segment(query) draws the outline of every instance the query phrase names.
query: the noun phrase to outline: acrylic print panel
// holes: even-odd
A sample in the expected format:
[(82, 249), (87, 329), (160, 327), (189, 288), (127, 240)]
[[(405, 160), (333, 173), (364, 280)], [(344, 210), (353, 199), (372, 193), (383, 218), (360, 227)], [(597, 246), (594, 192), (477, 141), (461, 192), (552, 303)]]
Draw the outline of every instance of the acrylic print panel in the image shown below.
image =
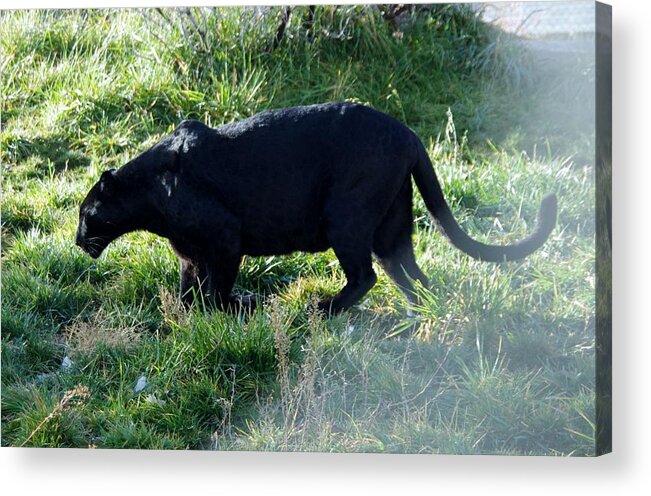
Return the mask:
[[(2, 413), (2, 446), (592, 456), (610, 450), (610, 8), (590, 1), (481, 4), (377, 5), (3, 11), (1, 23), (4, 63), (2, 73)], [(476, 244), (511, 245), (533, 233), (534, 241), (509, 251), (517, 260), (503, 262), (505, 251)], [(349, 102), (266, 114), (244, 121), (260, 112), (330, 102)], [(431, 170), (435, 171), (450, 212), (444, 207)], [(347, 288), (327, 306), (317, 304)]]

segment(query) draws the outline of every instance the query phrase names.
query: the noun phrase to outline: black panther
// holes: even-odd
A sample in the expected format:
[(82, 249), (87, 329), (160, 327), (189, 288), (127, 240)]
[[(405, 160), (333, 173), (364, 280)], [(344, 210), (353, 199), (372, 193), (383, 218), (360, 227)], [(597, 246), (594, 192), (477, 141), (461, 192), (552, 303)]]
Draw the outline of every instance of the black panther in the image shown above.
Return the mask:
[(145, 230), (167, 238), (181, 261), (180, 298), (188, 305), (198, 293), (221, 309), (236, 309), (239, 301), (230, 294), (243, 256), (281, 255), (297, 251), (318, 252), (332, 247), (346, 276), (346, 284), (337, 295), (318, 304), (323, 311), (335, 313), (348, 309), (370, 290), (377, 280), (372, 265), (373, 255), (410, 301), (416, 302), (412, 284), (415, 279), (427, 288), (427, 279), (415, 262), (412, 244), (412, 178), (437, 226), (454, 246), (474, 258), (495, 263), (523, 258), (542, 246), (556, 223), (557, 200), (553, 193), (542, 200), (535, 232), (515, 244), (504, 246), (487, 245), (471, 239), (456, 222), (446, 202), (430, 160), (419, 138), (401, 122), (366, 106), (352, 103), (330, 103), (262, 112), (248, 119), (213, 129), (195, 120), (184, 121), (170, 134), (118, 170), (105, 171), (82, 203), (75, 243), (93, 257), (98, 257), (111, 241), (130, 231)]

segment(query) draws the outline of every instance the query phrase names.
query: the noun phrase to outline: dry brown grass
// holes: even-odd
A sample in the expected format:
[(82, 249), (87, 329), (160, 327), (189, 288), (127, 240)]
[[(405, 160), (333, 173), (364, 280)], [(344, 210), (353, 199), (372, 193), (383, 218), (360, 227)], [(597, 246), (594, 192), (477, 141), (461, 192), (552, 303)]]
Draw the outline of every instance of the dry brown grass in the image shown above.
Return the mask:
[(172, 329), (177, 326), (187, 327), (190, 322), (190, 317), (189, 312), (183, 305), (177, 295), (173, 293), (165, 287), (161, 287), (159, 291), (160, 306), (160, 310), (165, 320), (166, 325)]
[[(65, 392), (63, 397), (60, 401), (54, 408), (51, 413), (47, 415), (20, 445), (21, 448), (26, 445), (41, 428), (53, 419), (60, 415), (67, 408), (81, 403), (90, 397), (90, 392), (88, 387), (83, 385), (77, 385), (72, 389)], [(76, 399), (76, 402), (71, 401)]]
[(140, 342), (143, 330), (142, 325), (134, 321), (129, 322), (130, 318), (117, 316), (105, 310), (100, 310), (88, 319), (79, 318), (66, 328), (64, 332), (70, 355), (77, 356), (91, 354), (101, 346), (130, 350), (136, 347)]

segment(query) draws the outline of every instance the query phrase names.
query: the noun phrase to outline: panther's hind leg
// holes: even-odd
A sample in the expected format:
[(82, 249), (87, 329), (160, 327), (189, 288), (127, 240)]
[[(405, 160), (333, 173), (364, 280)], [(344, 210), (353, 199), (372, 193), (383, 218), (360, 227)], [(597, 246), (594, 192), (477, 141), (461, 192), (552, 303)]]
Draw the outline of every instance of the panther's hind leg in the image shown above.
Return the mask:
[(428, 288), (428, 282), (427, 278), (418, 266), (415, 259), (411, 237), (413, 225), (411, 179), (408, 177), (374, 234), (373, 251), (387, 275), (394, 281), (411, 304), (419, 304), (418, 299), (414, 291), (412, 280), (419, 281), (423, 287)]
[(412, 280), (419, 281), (423, 288), (428, 288), (428, 281), (426, 276), (417, 265), (413, 251), (411, 240), (396, 245), (392, 253), (386, 253), (382, 256), (376, 254), (382, 267), (389, 277), (394, 281), (401, 291), (412, 305), (417, 305), (420, 303), (413, 286)]
[(348, 309), (362, 298), (375, 284), (377, 277), (372, 267), (372, 230), (369, 226), (369, 219), (359, 214), (365, 210), (358, 207), (354, 201), (350, 202), (350, 197), (332, 198), (328, 212), (329, 223), (326, 233), (329, 241), (346, 277), (346, 284), (335, 296), (319, 303), (318, 308), (332, 315)]
[(331, 314), (336, 314), (349, 308), (360, 300), (374, 285), (377, 279), (372, 267), (372, 261), (370, 249), (366, 250), (363, 249), (349, 250), (344, 247), (335, 244), (333, 248), (347, 279), (346, 285), (333, 297), (322, 301), (318, 304), (319, 309)]

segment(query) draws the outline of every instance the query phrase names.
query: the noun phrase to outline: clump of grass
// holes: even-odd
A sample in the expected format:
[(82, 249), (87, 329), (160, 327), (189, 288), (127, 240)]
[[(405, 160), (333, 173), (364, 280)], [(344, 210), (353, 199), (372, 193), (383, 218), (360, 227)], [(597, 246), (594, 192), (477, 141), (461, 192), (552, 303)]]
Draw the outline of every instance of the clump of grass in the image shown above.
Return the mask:
[(90, 393), (87, 387), (82, 385), (77, 385), (76, 387), (68, 391), (66, 391), (60, 401), (46, 417), (39, 423), (29, 435), (20, 445), (20, 448), (28, 444), (36, 434), (44, 428), (47, 424), (52, 422), (59, 418), (66, 409), (72, 408), (90, 397)]
[(167, 325), (172, 329), (180, 327), (187, 327), (191, 323), (190, 313), (183, 305), (177, 294), (173, 294), (171, 291), (164, 287), (162, 287), (159, 294), (160, 304), (160, 311)]
[(99, 347), (116, 348), (128, 351), (132, 350), (138, 346), (141, 340), (143, 329), (142, 324), (132, 318), (118, 318), (102, 308), (91, 316), (88, 320), (78, 318), (63, 330), (72, 355), (89, 355), (97, 351)]

